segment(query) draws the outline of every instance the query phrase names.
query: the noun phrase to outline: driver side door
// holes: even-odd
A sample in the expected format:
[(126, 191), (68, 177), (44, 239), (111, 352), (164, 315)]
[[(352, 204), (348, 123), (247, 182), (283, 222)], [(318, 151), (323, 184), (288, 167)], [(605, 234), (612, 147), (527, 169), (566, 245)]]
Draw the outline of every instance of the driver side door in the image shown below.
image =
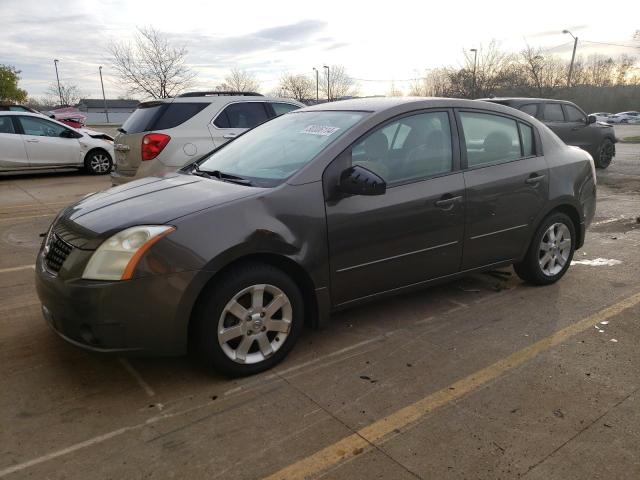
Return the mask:
[[(330, 261), (332, 297), (334, 304), (340, 306), (368, 297), (450, 275), (460, 271), (464, 222), (464, 203), (465, 189), (463, 175), (459, 168), (459, 147), (456, 129), (451, 127), (452, 113), (445, 110), (410, 114), (376, 128), (334, 160), (325, 172), (324, 178)], [(378, 174), (387, 185), (385, 194), (368, 196), (346, 194), (335, 190), (342, 170), (358, 165)]]
[(80, 146), (77, 138), (67, 138), (59, 136), (64, 132), (70, 130), (58, 124), (43, 118), (28, 116), (19, 116), (18, 120), (21, 127), (24, 143), (29, 161), (30, 167), (63, 166), (72, 166), (81, 164), (80, 151)]

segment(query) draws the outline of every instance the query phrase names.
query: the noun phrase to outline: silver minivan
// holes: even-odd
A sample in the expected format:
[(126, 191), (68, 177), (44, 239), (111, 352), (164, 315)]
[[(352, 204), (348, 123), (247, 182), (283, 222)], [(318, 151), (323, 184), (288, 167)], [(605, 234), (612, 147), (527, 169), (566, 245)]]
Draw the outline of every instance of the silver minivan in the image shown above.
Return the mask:
[(191, 92), (172, 98), (142, 102), (118, 131), (115, 141), (115, 165), (111, 174), (112, 184), (117, 185), (151, 175), (157, 175), (176, 170), (198, 157), (220, 146), (248, 129), (274, 117), (305, 106), (296, 100), (265, 97), (257, 93), (247, 92)]

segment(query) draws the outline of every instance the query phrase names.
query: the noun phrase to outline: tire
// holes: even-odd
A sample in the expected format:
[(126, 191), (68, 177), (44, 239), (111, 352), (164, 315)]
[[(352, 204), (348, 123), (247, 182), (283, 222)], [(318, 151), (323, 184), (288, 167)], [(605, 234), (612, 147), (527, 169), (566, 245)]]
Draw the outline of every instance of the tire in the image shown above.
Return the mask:
[(605, 138), (601, 143), (598, 149), (596, 157), (594, 160), (595, 166), (600, 169), (604, 169), (608, 167), (613, 159), (615, 148), (613, 143), (610, 138)]
[[(576, 241), (576, 229), (570, 217), (563, 213), (557, 212), (549, 215), (542, 221), (532, 240), (528, 251), (522, 262), (513, 265), (517, 274), (522, 280), (535, 285), (548, 285), (554, 283), (564, 276), (571, 263), (574, 254)], [(552, 226), (554, 228), (555, 244), (550, 235)], [(549, 255), (555, 255), (546, 261), (544, 259)], [(569, 243), (565, 243), (568, 234)], [(552, 249), (547, 248), (553, 245)]]
[(105, 150), (100, 149), (96, 149), (91, 151), (86, 155), (84, 163), (86, 172), (92, 175), (105, 175), (110, 173), (113, 165), (112, 158)]
[[(231, 271), (215, 281), (203, 292), (204, 298), (195, 313), (195, 323), (193, 343), (202, 359), (207, 366), (225, 375), (232, 377), (252, 375), (271, 368), (284, 359), (296, 342), (302, 330), (304, 321), (304, 302), (301, 292), (293, 280), (285, 272), (266, 264), (248, 264)], [(262, 296), (258, 293), (262, 288)]]

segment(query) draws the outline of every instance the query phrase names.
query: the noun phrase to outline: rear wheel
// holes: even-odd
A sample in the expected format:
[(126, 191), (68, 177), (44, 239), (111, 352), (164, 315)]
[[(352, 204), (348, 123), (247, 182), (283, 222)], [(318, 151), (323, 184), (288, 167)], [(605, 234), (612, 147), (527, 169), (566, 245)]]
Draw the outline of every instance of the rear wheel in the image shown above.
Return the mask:
[(194, 341), (203, 360), (211, 367), (229, 376), (242, 376), (254, 374), (270, 368), (284, 359), (295, 343), (302, 330), (304, 310), (303, 298), (296, 284), (281, 270), (266, 264), (253, 264), (238, 268), (218, 280), (204, 293), (206, 297), (196, 314), (195, 320)]
[(85, 168), (88, 173), (94, 175), (104, 175), (110, 173), (112, 166), (112, 160), (110, 155), (106, 151), (99, 149), (89, 152), (85, 158)]
[(563, 213), (559, 212), (550, 215), (542, 222), (535, 235), (527, 253), (523, 261), (513, 266), (519, 277), (528, 282), (537, 285), (547, 285), (558, 281), (566, 272), (570, 265), (574, 253), (576, 238), (575, 227), (570, 217)]
[(614, 145), (611, 139), (605, 138), (600, 145), (598, 149), (597, 158), (594, 159), (596, 167), (602, 169), (607, 168), (610, 164), (613, 158), (615, 149)]

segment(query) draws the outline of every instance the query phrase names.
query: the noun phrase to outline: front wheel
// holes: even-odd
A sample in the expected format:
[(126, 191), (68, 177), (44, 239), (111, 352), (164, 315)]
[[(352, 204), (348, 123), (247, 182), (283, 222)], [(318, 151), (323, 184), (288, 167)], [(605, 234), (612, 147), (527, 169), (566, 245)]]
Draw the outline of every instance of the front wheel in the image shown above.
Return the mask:
[(110, 155), (105, 150), (96, 150), (89, 152), (85, 159), (85, 168), (88, 173), (92, 175), (104, 175), (110, 173), (112, 166), (112, 160)]
[(229, 376), (246, 376), (269, 369), (285, 358), (301, 333), (304, 319), (304, 305), (301, 292), (293, 280), (281, 270), (266, 264), (244, 265), (217, 280), (204, 294), (205, 298), (196, 313), (194, 339), (203, 360), (214, 369)]
[(598, 149), (597, 157), (594, 159), (596, 168), (604, 169), (610, 165), (614, 155), (615, 149), (614, 145), (611, 139), (605, 138)]
[(576, 241), (575, 227), (572, 220), (564, 213), (558, 212), (548, 216), (541, 224), (534, 237), (523, 261), (514, 265), (515, 270), (519, 277), (527, 282), (537, 285), (547, 285), (558, 281), (566, 272), (570, 265), (574, 252)]

